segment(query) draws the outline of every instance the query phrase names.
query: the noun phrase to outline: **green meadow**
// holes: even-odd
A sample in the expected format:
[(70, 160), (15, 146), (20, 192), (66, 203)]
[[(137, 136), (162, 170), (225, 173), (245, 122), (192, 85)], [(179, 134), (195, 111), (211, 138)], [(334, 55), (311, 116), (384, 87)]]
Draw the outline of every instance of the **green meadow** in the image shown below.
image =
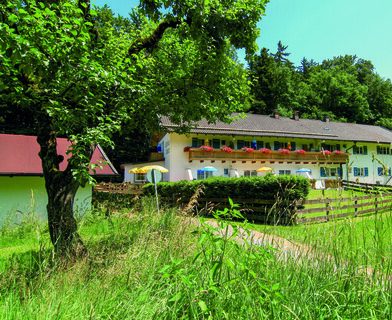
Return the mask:
[(391, 231), (392, 218), (390, 212), (359, 218), (347, 218), (331, 222), (285, 227), (240, 223), (250, 236), (255, 229), (263, 234), (280, 236), (302, 245), (295, 250), (278, 249), (266, 242), (256, 246), (238, 240), (243, 231), (228, 218), (239, 213), (234, 208), (226, 212), (218, 212), (212, 225), (201, 219), (189, 216), (177, 209), (163, 208), (158, 216), (154, 200), (144, 198), (131, 207), (115, 211), (99, 206), (89, 214), (79, 218), (80, 232), (89, 251), (87, 256), (74, 261), (57, 257), (50, 244), (47, 227), (34, 223), (34, 218), (25, 224), (3, 226), (1, 230), (0, 251), (0, 319), (392, 319), (391, 268)]

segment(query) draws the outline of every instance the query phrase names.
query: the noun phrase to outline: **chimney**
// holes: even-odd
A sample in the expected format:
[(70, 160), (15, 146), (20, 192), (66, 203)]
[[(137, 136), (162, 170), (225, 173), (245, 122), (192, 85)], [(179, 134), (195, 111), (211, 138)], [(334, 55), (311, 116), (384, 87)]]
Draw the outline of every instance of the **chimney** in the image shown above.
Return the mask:
[(324, 115), (324, 120), (327, 124), (330, 120), (329, 115)]
[(275, 119), (279, 119), (279, 113), (278, 109), (274, 109), (273, 112), (274, 117)]
[(299, 121), (299, 112), (298, 111), (294, 111), (293, 116), (293, 117), (295, 121)]

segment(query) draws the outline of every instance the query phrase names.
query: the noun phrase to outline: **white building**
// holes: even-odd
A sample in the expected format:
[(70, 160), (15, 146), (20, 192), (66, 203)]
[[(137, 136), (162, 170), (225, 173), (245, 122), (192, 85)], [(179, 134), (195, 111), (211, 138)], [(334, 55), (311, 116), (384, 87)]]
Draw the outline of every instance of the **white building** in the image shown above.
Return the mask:
[[(271, 168), (274, 174), (296, 174), (299, 169), (308, 169), (310, 177), (315, 180), (334, 180), (338, 177), (347, 180), (369, 183), (391, 184), (389, 169), (392, 165), (391, 145), (392, 139), (392, 132), (380, 126), (365, 125), (337, 122), (304, 119), (300, 119), (297, 112), (293, 118), (281, 117), (276, 111), (273, 117), (248, 113), (245, 118), (239, 118), (230, 123), (222, 123), (210, 124), (205, 119), (195, 124), (188, 134), (179, 134), (175, 132), (178, 126), (170, 122), (168, 118), (162, 118), (162, 125), (168, 132), (159, 143), (165, 158), (164, 166), (170, 171), (163, 177), (167, 181), (202, 179), (210, 175), (227, 177), (261, 175), (265, 173), (255, 171), (262, 167)], [(211, 166), (219, 170), (213, 173), (201, 170), (207, 166)], [(208, 145), (214, 148), (212, 152), (201, 151), (200, 147)], [(225, 152), (220, 149), (225, 145), (231, 147), (232, 152)], [(254, 152), (244, 152), (242, 147), (253, 148)]]

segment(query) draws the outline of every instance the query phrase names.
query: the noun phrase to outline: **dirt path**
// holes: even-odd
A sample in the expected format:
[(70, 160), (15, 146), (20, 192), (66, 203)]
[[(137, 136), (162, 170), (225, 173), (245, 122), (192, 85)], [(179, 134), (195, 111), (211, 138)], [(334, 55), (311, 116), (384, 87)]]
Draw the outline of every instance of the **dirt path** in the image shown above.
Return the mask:
[[(279, 261), (286, 261), (290, 259), (300, 262), (305, 260), (312, 263), (316, 266), (319, 264), (327, 261), (333, 265), (335, 272), (340, 268), (349, 268), (349, 262), (340, 261), (337, 264), (335, 259), (330, 254), (316, 250), (310, 246), (288, 240), (279, 236), (263, 233), (249, 228), (247, 233), (244, 228), (240, 228), (240, 233), (236, 236), (236, 240), (242, 243), (246, 242), (254, 246), (264, 246), (268, 245), (277, 250), (275, 253)], [(205, 222), (215, 229), (214, 233), (221, 236), (226, 236), (226, 229), (220, 229), (216, 220), (210, 220)], [(373, 268), (365, 266), (357, 270), (358, 275), (370, 277), (374, 276), (375, 269)], [(229, 224), (227, 232), (227, 237), (232, 237), (234, 231), (232, 226)], [(192, 224), (200, 226), (200, 221), (197, 219), (193, 219)], [(385, 284), (385, 280), (388, 282), (392, 281), (391, 277), (390, 277), (381, 281)], [(378, 272), (379, 275), (382, 275)]]

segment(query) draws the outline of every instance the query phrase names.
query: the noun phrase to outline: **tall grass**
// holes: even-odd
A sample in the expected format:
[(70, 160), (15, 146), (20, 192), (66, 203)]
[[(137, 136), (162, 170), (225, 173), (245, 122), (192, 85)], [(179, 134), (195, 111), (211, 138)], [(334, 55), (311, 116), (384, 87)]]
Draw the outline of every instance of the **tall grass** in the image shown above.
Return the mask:
[[(326, 259), (323, 251), (278, 251), (267, 244), (253, 245), (246, 241), (236, 241), (253, 236), (245, 224), (245, 231), (231, 222), (230, 217), (239, 214), (233, 204), (232, 209), (217, 213), (215, 223), (186, 216), (174, 209), (165, 208), (157, 214), (153, 199), (142, 199), (133, 208), (113, 214), (104, 210), (94, 211), (80, 221), (82, 235), (89, 249), (89, 256), (73, 263), (58, 259), (48, 245), (43, 241), (27, 252), (0, 256), (0, 319), (385, 319), (392, 318), (391, 304), (390, 271), (385, 269), (371, 276), (358, 271), (360, 266), (354, 259), (349, 263), (341, 253), (341, 247), (336, 245), (333, 259)], [(36, 232), (25, 233), (24, 238), (37, 237)], [(387, 249), (384, 243), (378, 250), (385, 253)], [(386, 237), (384, 232), (374, 235), (380, 238)], [(43, 230), (40, 239), (44, 239), (47, 231)]]

